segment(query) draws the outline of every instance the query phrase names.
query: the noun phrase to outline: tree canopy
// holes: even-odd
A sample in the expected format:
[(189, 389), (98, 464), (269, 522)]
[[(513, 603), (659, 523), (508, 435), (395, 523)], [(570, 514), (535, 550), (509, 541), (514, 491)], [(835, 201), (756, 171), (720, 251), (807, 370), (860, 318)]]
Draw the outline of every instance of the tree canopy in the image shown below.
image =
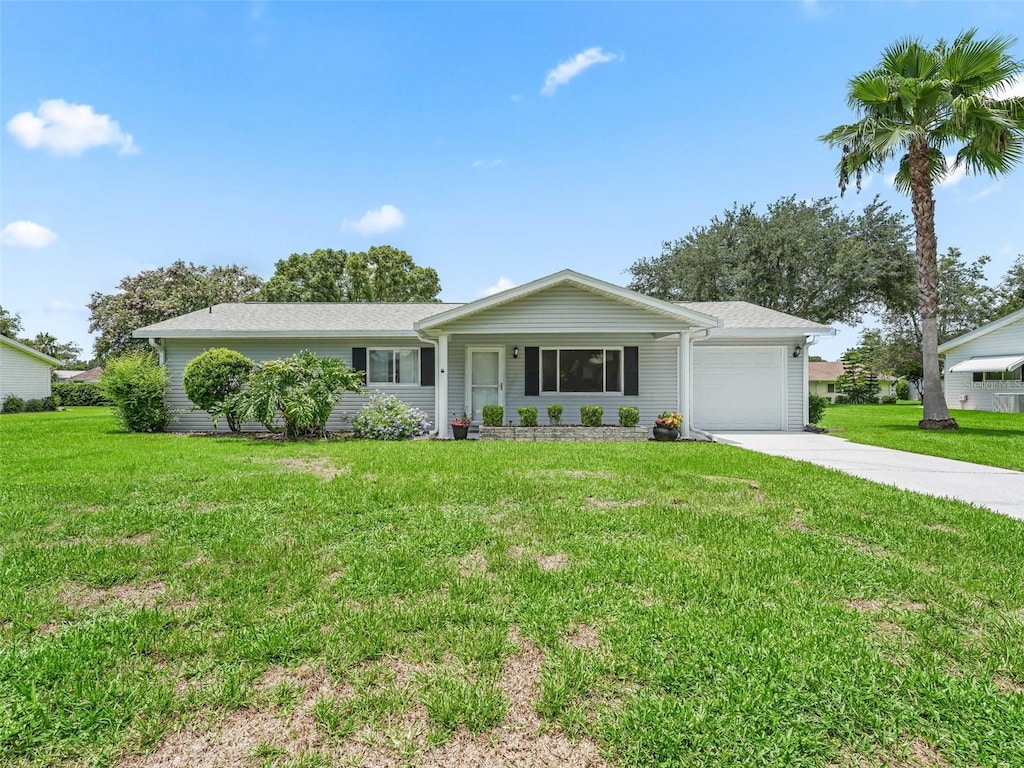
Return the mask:
[(676, 241), (664, 241), (660, 257), (640, 259), (630, 267), (632, 289), (669, 301), (744, 300), (826, 324), (859, 322), (864, 313), (884, 307), (903, 307), (912, 302), (914, 274), (908, 219), (876, 198), (858, 214), (840, 212), (833, 197), (804, 202), (791, 195), (768, 205), (764, 213), (757, 213), (754, 204), (737, 205)]
[(16, 313), (12, 314), (0, 305), (0, 334), (9, 338), (16, 339), (18, 335), (23, 331), (22, 321), (20, 315)]
[[(984, 40), (976, 39), (976, 30), (967, 30), (949, 44), (944, 39), (929, 47), (917, 39), (902, 39), (884, 50), (879, 64), (848, 81), (847, 104), (857, 113), (858, 122), (838, 126), (820, 139), (843, 151), (837, 170), (840, 189), (845, 192), (852, 175), (859, 190), (864, 171), (882, 171), (888, 161), (897, 160), (896, 188), (911, 195), (915, 227), (922, 358), (925, 386), (921, 428), (956, 428), (942, 393), (938, 355), (939, 274), (933, 188), (955, 169), (998, 175), (1010, 172), (1024, 157), (1024, 97), (1011, 95), (1013, 83), (1024, 71), (1024, 64), (1009, 54), (1016, 39), (1004, 35)], [(949, 162), (947, 152), (955, 153)]]
[(997, 306), (993, 319), (1004, 316), (1013, 312), (1024, 308), (1024, 254), (1019, 254), (996, 289)]
[(135, 347), (140, 347), (144, 343), (131, 339), (131, 333), (138, 328), (219, 303), (247, 301), (253, 299), (262, 283), (260, 278), (239, 265), (207, 267), (179, 260), (169, 266), (148, 270), (123, 278), (118, 284), (116, 293), (108, 294), (94, 292), (87, 306), (91, 312), (89, 331), (100, 333), (95, 343), (95, 354), (99, 359)]
[(347, 252), (343, 250), (319, 249), (309, 253), (296, 253), (276, 263), (274, 275), (264, 284), (259, 294), (259, 300), (273, 302), (435, 302), (441, 289), (437, 272), (431, 268), (418, 266), (409, 254), (387, 245), (369, 247), (368, 252)]

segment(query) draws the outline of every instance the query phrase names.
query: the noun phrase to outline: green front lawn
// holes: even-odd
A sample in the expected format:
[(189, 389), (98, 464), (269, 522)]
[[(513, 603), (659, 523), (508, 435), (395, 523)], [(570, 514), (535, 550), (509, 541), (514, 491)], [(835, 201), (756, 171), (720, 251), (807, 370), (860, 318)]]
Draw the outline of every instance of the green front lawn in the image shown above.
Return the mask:
[(519, 765), (856, 766), (947, 766), (1024, 766), (1024, 524), (964, 504), (921, 497), (803, 464), (713, 444), (601, 444), (280, 442), (118, 433), (105, 409), (77, 409), (63, 413), (0, 416), (0, 765), (105, 765), (472, 765), (507, 760)]
[(855, 442), (1024, 471), (1024, 414), (1005, 414), (979, 411), (955, 410), (950, 412), (960, 426), (959, 430), (949, 432), (920, 430), (917, 426), (922, 417), (922, 408), (919, 403), (902, 403), (894, 405), (845, 405), (828, 407), (821, 425), (837, 435)]

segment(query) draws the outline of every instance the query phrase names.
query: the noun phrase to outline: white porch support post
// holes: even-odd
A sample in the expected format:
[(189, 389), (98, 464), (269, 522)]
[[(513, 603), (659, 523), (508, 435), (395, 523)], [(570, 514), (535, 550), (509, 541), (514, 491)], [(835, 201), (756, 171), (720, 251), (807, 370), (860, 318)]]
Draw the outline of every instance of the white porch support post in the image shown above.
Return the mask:
[(678, 411), (683, 414), (682, 431), (682, 438), (690, 438), (690, 432), (689, 428), (691, 416), (691, 385), (692, 381), (690, 359), (691, 361), (691, 337), (689, 329), (680, 332), (678, 357), (680, 370), (678, 376), (679, 387), (678, 398)]
[(448, 369), (449, 333), (442, 333), (438, 335), (437, 350), (436, 394), (435, 398), (437, 433), (439, 438), (448, 439), (450, 430), (448, 407)]

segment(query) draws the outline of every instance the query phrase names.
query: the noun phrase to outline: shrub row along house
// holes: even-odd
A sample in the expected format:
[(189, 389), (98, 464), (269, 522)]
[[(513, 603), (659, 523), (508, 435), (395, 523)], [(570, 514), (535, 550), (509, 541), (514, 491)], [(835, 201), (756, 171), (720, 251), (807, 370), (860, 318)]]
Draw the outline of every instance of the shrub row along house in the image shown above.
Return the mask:
[[(800, 431), (807, 422), (807, 348), (817, 337), (836, 333), (829, 327), (742, 301), (669, 303), (570, 270), (566, 270), (470, 303), (370, 303), (220, 304), (136, 330), (133, 335), (157, 348), (171, 375), (167, 401), (179, 413), (172, 430), (208, 430), (206, 414), (193, 411), (181, 385), (185, 364), (209, 347), (231, 347), (258, 362), (305, 350), (341, 358), (366, 374), (367, 391), (388, 392), (428, 413), (446, 437), (450, 417), (465, 412), (478, 424), (484, 404), (503, 404), (507, 418), (521, 406), (563, 405), (568, 423), (581, 405), (600, 404), (609, 415), (625, 404), (640, 408), (641, 423), (652, 424), (658, 412), (677, 409), (686, 416), (682, 430)], [(332, 415), (329, 429), (347, 429), (367, 396), (347, 396)]]

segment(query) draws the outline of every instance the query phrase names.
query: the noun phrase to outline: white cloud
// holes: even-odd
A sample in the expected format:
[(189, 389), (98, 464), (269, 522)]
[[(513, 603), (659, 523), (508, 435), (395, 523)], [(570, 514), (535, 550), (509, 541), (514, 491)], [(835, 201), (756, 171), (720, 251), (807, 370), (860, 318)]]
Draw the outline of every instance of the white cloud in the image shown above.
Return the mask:
[(482, 296), (490, 296), (515, 287), (516, 283), (505, 277), (501, 276), (495, 284), (482, 289), (478, 294)]
[(555, 68), (548, 72), (541, 93), (548, 96), (553, 96), (558, 87), (567, 84), (574, 78), (593, 65), (610, 62), (620, 58), (619, 54), (609, 53), (604, 53), (600, 47), (592, 47), (561, 63)]
[(0, 243), (6, 246), (15, 247), (42, 248), (52, 243), (57, 239), (57, 235), (50, 229), (31, 221), (16, 221), (8, 224), (0, 231)]
[(939, 184), (940, 187), (951, 187), (957, 184), (965, 178), (967, 174), (966, 168), (962, 165), (954, 168), (956, 158), (947, 156), (945, 159), (947, 175)]
[(521, 103), (523, 100), (523, 96), (520, 94), (514, 94), (510, 96), (510, 100), (514, 103)]
[(503, 159), (498, 159), (492, 160), (477, 160), (472, 163), (472, 167), (475, 168), (496, 167), (503, 164)]
[(1001, 184), (997, 183), (984, 189), (973, 195), (970, 199), (973, 201), (982, 199), (991, 195), (999, 191)]
[(819, 18), (828, 14), (831, 13), (832, 8), (824, 8), (820, 0), (802, 0), (802, 6), (805, 17), (810, 18)]
[(360, 219), (354, 222), (344, 219), (343, 228), (353, 230), (365, 236), (401, 228), (405, 222), (405, 216), (403, 212), (393, 205), (385, 204), (380, 209), (367, 211)]
[(24, 146), (31, 148), (46, 148), (55, 154), (76, 156), (91, 148), (111, 144), (120, 146), (120, 154), (136, 154), (140, 151), (131, 135), (123, 132), (118, 122), (107, 115), (96, 114), (91, 105), (70, 104), (62, 99), (52, 99), (41, 102), (37, 113), (23, 112), (16, 115), (7, 123), (8, 131)]

